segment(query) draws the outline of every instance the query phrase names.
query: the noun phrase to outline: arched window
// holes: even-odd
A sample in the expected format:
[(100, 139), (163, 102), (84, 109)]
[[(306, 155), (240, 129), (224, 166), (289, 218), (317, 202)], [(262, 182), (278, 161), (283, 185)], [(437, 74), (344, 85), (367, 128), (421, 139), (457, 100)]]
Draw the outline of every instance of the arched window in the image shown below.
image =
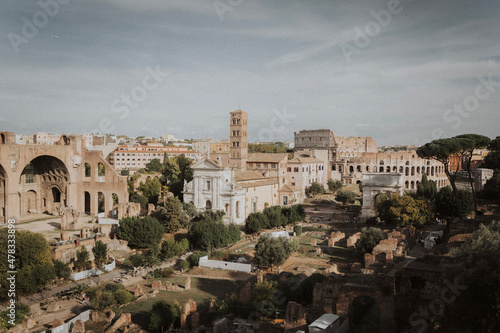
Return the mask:
[(85, 177), (91, 177), (91, 167), (89, 163), (85, 163)]
[(104, 164), (99, 162), (98, 165), (98, 175), (99, 177), (104, 176), (105, 176), (105, 168)]
[(206, 203), (206, 210), (211, 210), (212, 208), (212, 202), (209, 200), (207, 200)]
[(102, 192), (98, 192), (98, 213), (102, 213), (105, 212), (105, 197), (103, 193)]

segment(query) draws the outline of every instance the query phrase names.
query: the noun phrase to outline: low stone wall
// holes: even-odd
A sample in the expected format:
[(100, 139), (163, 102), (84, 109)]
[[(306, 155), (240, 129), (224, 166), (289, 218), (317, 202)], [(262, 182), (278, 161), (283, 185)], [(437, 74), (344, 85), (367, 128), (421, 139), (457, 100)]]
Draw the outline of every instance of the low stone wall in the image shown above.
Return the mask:
[(67, 333), (71, 332), (72, 329), (76, 322), (76, 321), (80, 320), (83, 322), (85, 322), (91, 319), (91, 310), (86, 310), (88, 311), (83, 312), (62, 325), (58, 326), (47, 331), (45, 332), (58, 333)]
[[(69, 279), (75, 281), (81, 280), (92, 276), (103, 274), (104, 272), (100, 270), (96, 269), (93, 269), (84, 271), (81, 272), (71, 273)], [(116, 266), (116, 260), (113, 259), (112, 263), (108, 264), (109, 265), (104, 266), (104, 270), (107, 272), (113, 271)]]
[(249, 273), (252, 272), (252, 265), (250, 264), (246, 264), (229, 262), (213, 260), (209, 260), (207, 255), (199, 259), (199, 266), (202, 267), (215, 268), (227, 270), (240, 271)]

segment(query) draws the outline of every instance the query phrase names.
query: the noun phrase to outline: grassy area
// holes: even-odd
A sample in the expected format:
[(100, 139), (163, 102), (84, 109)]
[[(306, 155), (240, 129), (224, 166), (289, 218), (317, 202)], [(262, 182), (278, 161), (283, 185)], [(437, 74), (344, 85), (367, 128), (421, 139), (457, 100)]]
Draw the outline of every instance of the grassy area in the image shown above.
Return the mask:
[[(137, 301), (127, 305), (122, 308), (122, 312), (140, 313), (149, 312), (155, 302), (162, 299), (169, 300), (177, 300), (181, 306), (190, 299), (194, 300), (198, 306), (202, 303), (206, 302), (213, 298), (216, 299), (224, 299), (224, 296), (233, 292), (237, 292), (239, 288), (238, 284), (234, 281), (218, 279), (191, 278), (191, 290), (183, 291), (166, 291), (160, 290), (156, 297)], [(174, 276), (176, 277), (154, 279), (148, 280), (143, 287), (145, 293), (149, 293), (151, 291), (150, 287), (151, 281), (160, 280), (164, 283), (167, 281), (182, 286), (184, 285), (186, 277), (182, 276)]]

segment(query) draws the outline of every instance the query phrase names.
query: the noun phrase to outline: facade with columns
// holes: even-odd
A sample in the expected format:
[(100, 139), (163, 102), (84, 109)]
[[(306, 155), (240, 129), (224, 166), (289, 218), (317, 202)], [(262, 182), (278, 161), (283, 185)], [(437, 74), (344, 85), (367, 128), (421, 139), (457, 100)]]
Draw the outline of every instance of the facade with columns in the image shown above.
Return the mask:
[(184, 202), (191, 203), (200, 211), (207, 210), (222, 210), (226, 213), (224, 219), (226, 223), (234, 223), (239, 224), (245, 222), (245, 189), (235, 181), (234, 169), (225, 167), (213, 160), (209, 159), (205, 159), (193, 166), (193, 180), (184, 186)]

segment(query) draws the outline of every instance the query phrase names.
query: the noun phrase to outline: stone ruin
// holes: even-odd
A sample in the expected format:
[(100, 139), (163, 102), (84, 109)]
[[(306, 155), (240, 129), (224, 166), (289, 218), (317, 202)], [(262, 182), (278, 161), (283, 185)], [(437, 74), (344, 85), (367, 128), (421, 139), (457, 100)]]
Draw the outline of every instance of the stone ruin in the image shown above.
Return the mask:
[(343, 233), (339, 231), (335, 232), (332, 232), (330, 237), (328, 240), (328, 246), (331, 247), (335, 246), (336, 243), (345, 238), (345, 233)]
[(347, 248), (354, 247), (356, 243), (360, 238), (361, 236), (361, 232), (358, 232), (350, 236), (347, 240)]
[(191, 299), (190, 299), (183, 305), (182, 312), (182, 313), (180, 317), (180, 323), (181, 329), (186, 329), (188, 325), (188, 319), (190, 319), (191, 323), (191, 329), (193, 329), (197, 327), (199, 322), (199, 314), (197, 311), (197, 306), (195, 302)]
[(175, 284), (173, 284), (167, 280), (164, 286), (161, 280), (154, 280), (156, 281), (152, 281), (151, 288), (154, 290), (176, 291), (182, 291), (185, 289)]
[(63, 230), (77, 230), (81, 228), (83, 224), (88, 220), (86, 219), (82, 220), (81, 218), (80, 220), (81, 213), (80, 211), (74, 208), (70, 207), (61, 207), (60, 210), (61, 221), (61, 225), (60, 229)]
[(287, 330), (305, 325), (306, 325), (306, 318), (304, 309), (302, 305), (296, 302), (290, 301), (287, 305), (285, 317), (285, 330)]
[(241, 288), (239, 292), (239, 300), (244, 304), (250, 303), (251, 299), (252, 286), (251, 282), (247, 282), (244, 287)]

